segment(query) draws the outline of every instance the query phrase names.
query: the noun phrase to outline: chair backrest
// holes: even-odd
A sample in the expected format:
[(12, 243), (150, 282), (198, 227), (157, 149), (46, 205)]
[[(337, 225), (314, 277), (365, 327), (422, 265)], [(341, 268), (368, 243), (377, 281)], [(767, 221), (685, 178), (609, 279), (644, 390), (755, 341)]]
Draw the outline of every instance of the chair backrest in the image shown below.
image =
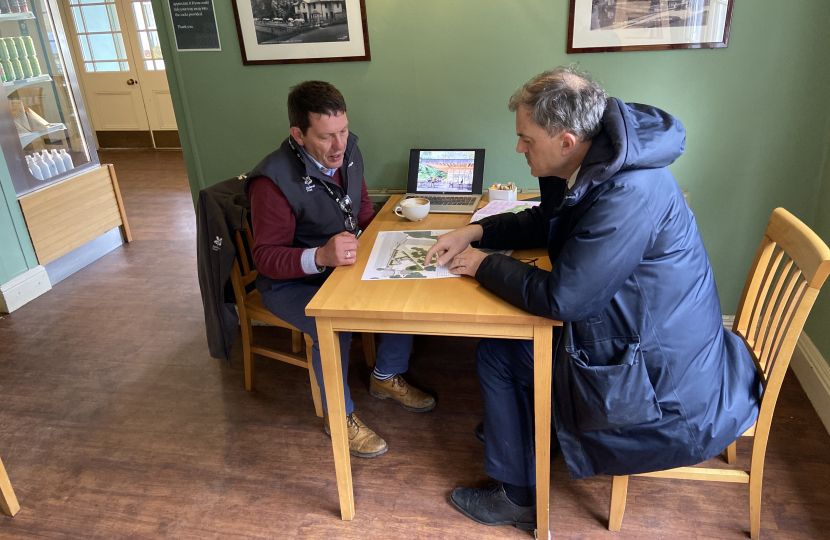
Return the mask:
[(830, 273), (830, 248), (808, 227), (785, 209), (779, 207), (772, 214), (744, 287), (732, 331), (743, 339), (754, 360), (759, 373), (763, 375), (764, 392), (758, 424), (759, 430), (763, 420), (767, 421), (767, 431), (779, 392), (796, 344), (808, 315), (823, 284)]
[(243, 230), (235, 232), (235, 236), (236, 260), (231, 275), (232, 284), (237, 303), (238, 309), (244, 309), (243, 302), (254, 290), (250, 285), (254, 282), (257, 276), (258, 272), (254, 267), (252, 254), (252, 250), (254, 245), (250, 222), (246, 220)]

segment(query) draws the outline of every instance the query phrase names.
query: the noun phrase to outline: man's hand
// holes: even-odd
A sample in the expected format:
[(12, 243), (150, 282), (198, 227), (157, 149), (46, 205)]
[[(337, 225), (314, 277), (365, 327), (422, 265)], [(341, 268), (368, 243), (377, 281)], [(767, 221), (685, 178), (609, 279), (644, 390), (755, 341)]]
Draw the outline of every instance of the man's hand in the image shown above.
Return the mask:
[(356, 251), (360, 244), (352, 233), (345, 231), (329, 239), (325, 246), (318, 248), (315, 254), (315, 263), (319, 266), (334, 267), (354, 264), (356, 260)]
[(436, 242), (427, 253), (425, 261), (429, 266), (434, 256), (438, 255), (438, 266), (447, 264), (454, 257), (469, 247), (471, 242), (481, 240), (483, 233), (483, 229), (480, 225), (472, 224), (443, 235), (438, 238)]
[(474, 277), (481, 263), (487, 254), (473, 248), (469, 248), (456, 256), (450, 264), (449, 269), (451, 274), (466, 275)]

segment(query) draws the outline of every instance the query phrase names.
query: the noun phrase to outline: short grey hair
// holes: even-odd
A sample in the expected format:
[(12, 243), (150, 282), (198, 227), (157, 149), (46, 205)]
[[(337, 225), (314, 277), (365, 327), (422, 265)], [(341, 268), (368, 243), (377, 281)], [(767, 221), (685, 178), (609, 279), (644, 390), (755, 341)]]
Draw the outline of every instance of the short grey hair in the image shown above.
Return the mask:
[(601, 129), (601, 120), (605, 110), (607, 101), (606, 93), (599, 84), (593, 81), (588, 73), (580, 71), (573, 67), (559, 67), (553, 70), (541, 73), (526, 83), (513, 94), (509, 102), (510, 111), (515, 112), (521, 107), (527, 108), (534, 123), (546, 129), (552, 137), (564, 131), (571, 132), (582, 140), (590, 140), (597, 136)]

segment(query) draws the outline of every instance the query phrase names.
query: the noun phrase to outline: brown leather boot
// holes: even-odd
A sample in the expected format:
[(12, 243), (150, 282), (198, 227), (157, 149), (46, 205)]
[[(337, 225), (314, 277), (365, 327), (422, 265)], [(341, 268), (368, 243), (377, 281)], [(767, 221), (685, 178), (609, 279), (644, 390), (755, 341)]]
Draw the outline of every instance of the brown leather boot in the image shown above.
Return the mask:
[(426, 412), (432, 410), (435, 406), (435, 400), (432, 396), (409, 384), (399, 373), (385, 381), (379, 381), (374, 376), (370, 376), (370, 394), (375, 397), (381, 399), (391, 398), (399, 404), (406, 410), (414, 412)]
[[(373, 458), (385, 453), (388, 449), (387, 443), (374, 432), (370, 429), (352, 413), (346, 417), (347, 429), (347, 433), (349, 441), (349, 451), (352, 456), (364, 458)], [(331, 433), (328, 413), (324, 413), (324, 429), (329, 436)]]

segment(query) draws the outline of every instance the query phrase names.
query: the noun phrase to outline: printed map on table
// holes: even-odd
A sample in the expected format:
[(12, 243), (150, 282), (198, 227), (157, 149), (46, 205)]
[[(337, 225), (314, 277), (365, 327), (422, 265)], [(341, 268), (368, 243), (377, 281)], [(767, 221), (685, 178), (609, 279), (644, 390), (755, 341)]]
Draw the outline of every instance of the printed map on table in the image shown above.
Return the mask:
[(368, 261), (362, 280), (385, 279), (429, 279), (455, 277), (459, 276), (451, 274), (446, 266), (437, 266), (435, 257), (431, 265), (427, 265), (425, 260), (427, 252), (435, 243), (440, 235), (450, 232), (450, 230), (422, 230), (420, 231), (383, 231), (379, 232)]

